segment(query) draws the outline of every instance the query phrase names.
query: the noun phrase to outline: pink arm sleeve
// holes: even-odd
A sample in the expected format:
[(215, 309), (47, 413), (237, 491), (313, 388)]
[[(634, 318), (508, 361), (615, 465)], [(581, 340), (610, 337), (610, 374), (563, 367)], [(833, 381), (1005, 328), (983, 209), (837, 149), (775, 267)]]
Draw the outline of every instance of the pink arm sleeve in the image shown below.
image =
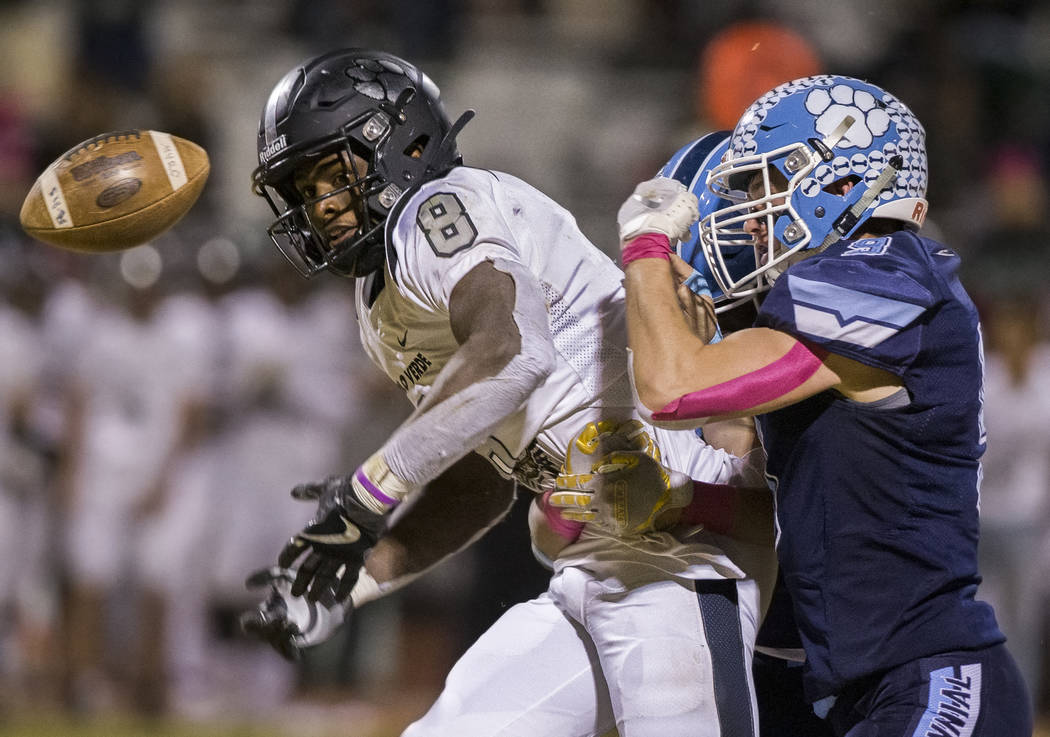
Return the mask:
[(818, 370), (826, 353), (818, 348), (811, 348), (799, 341), (784, 356), (769, 364), (749, 373), (711, 387), (684, 395), (673, 401), (652, 415), (654, 421), (669, 421), (717, 416), (751, 409), (784, 395), (800, 386)]

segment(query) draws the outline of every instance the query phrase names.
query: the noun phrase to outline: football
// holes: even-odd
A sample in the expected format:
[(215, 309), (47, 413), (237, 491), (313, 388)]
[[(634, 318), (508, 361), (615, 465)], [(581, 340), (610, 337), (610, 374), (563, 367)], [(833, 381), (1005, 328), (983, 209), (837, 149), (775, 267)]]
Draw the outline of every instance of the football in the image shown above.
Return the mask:
[(53, 162), (35, 181), (20, 210), (20, 221), (24, 230), (34, 238), (65, 249), (84, 252), (118, 251), (146, 243), (168, 229), (189, 211), (200, 195), (210, 171), (208, 155), (200, 145), (167, 133), (150, 130), (130, 130), (102, 134), (77, 145)]

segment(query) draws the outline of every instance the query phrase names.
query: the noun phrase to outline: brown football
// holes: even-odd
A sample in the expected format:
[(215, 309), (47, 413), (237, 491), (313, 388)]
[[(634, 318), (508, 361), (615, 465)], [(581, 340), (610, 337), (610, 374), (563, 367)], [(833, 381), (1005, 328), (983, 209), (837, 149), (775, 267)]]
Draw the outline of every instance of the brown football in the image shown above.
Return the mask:
[(118, 251), (140, 245), (163, 233), (188, 212), (201, 193), (210, 169), (208, 156), (203, 148), (192, 142), (166, 133), (149, 130), (129, 130), (98, 135), (76, 146), (53, 162), (34, 183), (21, 208), (20, 223), (28, 234), (44, 242), (67, 249), (86, 252)]

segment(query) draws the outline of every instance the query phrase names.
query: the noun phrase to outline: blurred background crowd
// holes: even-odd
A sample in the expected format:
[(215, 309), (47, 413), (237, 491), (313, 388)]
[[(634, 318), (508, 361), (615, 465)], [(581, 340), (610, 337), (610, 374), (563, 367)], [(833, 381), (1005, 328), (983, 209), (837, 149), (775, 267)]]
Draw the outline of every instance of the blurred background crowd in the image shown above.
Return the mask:
[[(903, 99), (926, 125), (931, 169), (929, 234), (963, 253), (965, 283), (982, 312), (987, 359), (986, 420), (989, 436), (982, 495), (981, 597), (992, 601), (1029, 682), (1038, 714), (1050, 714), (1050, 392), (1046, 280), (1050, 273), (1050, 44), (1050, 5), (1038, 0), (791, 0), (7, 0), (0, 3), (0, 611), (0, 719), (52, 714), (87, 717), (114, 711), (195, 720), (238, 719), (293, 723), (298, 736), (315, 709), (356, 724), (400, 725), (426, 708), (455, 658), (503, 609), (544, 589), (546, 575), (530, 556), (521, 503), (480, 544), (398, 594), (363, 608), (339, 637), (294, 666), (237, 633), (236, 616), (259, 598), (242, 585), (247, 573), (267, 564), (314, 510), (287, 497), (292, 485), (356, 467), (410, 411), (406, 399), (362, 356), (348, 284), (330, 276), (306, 282), (281, 260), (265, 235), (270, 211), (249, 189), (259, 114), (272, 86), (294, 63), (332, 48), (353, 45), (384, 49), (417, 62), (439, 85), (452, 118), (470, 106), (479, 114), (459, 137), (467, 164), (513, 172), (563, 203), (601, 249), (616, 248), (615, 212), (623, 198), (685, 142), (707, 131), (729, 128), (751, 100), (781, 81), (825, 71), (870, 79)], [(199, 142), (211, 153), (212, 173), (202, 199), (185, 220), (151, 244), (118, 255), (74, 255), (31, 241), (18, 229), (18, 210), (37, 173), (66, 150), (98, 132), (150, 127)]]

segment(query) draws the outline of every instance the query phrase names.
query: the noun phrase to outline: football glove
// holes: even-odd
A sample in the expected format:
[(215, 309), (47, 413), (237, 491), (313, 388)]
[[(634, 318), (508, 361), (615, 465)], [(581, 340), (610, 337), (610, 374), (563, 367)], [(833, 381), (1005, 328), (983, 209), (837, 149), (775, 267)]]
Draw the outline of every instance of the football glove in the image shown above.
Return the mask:
[(664, 177), (657, 177), (638, 184), (631, 196), (621, 206), (617, 217), (621, 246), (640, 235), (647, 233), (657, 233), (665, 235), (673, 243), (690, 237), (690, 228), (699, 218), (698, 202), (696, 196), (677, 180)]
[[(603, 423), (589, 425), (580, 435), (570, 449), (568, 462), (556, 480), (556, 490), (549, 495), (548, 504), (560, 509), (563, 519), (587, 523), (620, 536), (639, 535), (654, 529), (658, 518), (664, 511), (686, 507), (692, 500), (693, 482), (687, 475), (664, 467), (660, 462), (659, 450), (639, 421), (631, 420), (611, 430)], [(576, 450), (595, 459), (590, 463), (582, 462)]]
[(304, 597), (292, 595), (291, 590), (296, 574), (296, 570), (273, 567), (256, 571), (246, 581), (246, 586), (251, 589), (269, 587), (269, 594), (256, 609), (243, 614), (240, 619), (241, 628), (246, 634), (269, 644), (288, 661), (300, 660), (302, 649), (320, 644), (328, 640), (344, 622), (348, 621), (354, 605), (349, 599), (341, 603), (336, 601), (333, 591), (329, 589), (315, 602)]
[(304, 553), (308, 553), (297, 566), (297, 572), (290, 590), (292, 596), (301, 596), (305, 593), (309, 601), (316, 602), (329, 590), (334, 592), (335, 600), (341, 602), (347, 599), (357, 580), (367, 551), (373, 547), (385, 528), (384, 515), (365, 506), (355, 494), (352, 477), (332, 476), (319, 483), (300, 484), (290, 492), (295, 499), (318, 502), (318, 511), (313, 520), (299, 533), (292, 538), (279, 554), (277, 562), (279, 568), (291, 569)]

